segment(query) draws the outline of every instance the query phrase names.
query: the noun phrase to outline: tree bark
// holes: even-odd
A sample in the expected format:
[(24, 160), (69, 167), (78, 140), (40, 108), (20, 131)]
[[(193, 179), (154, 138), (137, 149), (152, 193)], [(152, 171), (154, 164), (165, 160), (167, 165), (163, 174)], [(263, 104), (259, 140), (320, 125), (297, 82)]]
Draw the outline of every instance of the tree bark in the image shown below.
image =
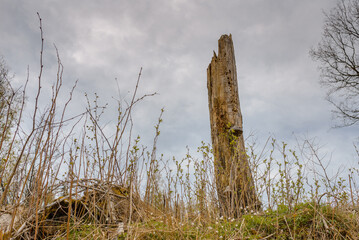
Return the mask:
[(232, 217), (237, 217), (242, 214), (245, 210), (260, 208), (260, 203), (257, 197), (245, 147), (243, 135), (243, 123), (239, 100), (237, 78), (234, 49), (231, 35), (222, 35), (218, 42), (218, 57), (214, 51), (214, 55), (207, 69), (207, 83), (208, 91), (212, 141), (214, 157), (215, 177), (218, 195), (221, 216)]

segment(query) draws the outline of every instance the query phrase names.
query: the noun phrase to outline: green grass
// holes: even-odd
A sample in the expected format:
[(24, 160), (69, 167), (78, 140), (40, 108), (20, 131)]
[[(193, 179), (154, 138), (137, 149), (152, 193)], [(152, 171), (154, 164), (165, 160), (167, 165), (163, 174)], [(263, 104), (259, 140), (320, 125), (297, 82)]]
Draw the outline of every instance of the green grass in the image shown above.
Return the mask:
[(238, 219), (219, 219), (208, 221), (201, 221), (195, 220), (182, 223), (168, 222), (161, 220), (152, 220), (132, 226), (135, 234), (132, 236), (126, 233), (120, 239), (156, 239), (264, 239), (262, 238), (271, 239), (359, 239), (358, 214), (345, 210), (329, 206), (317, 206), (312, 203), (303, 203), (292, 209), (282, 205), (275, 210), (267, 210), (266, 212), (251, 214), (247, 214)]

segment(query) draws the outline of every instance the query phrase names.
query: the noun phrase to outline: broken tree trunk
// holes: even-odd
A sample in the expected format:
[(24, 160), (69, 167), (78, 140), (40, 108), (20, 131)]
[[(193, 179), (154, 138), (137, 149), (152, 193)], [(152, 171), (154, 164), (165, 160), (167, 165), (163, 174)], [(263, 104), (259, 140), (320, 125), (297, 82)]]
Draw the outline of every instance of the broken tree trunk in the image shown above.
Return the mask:
[(256, 195), (254, 184), (245, 149), (243, 134), (243, 125), (238, 92), (236, 68), (233, 43), (231, 35), (222, 35), (218, 42), (218, 57), (215, 52), (212, 60), (207, 69), (207, 83), (208, 91), (212, 141), (214, 157), (215, 176), (221, 216), (230, 217), (237, 217), (247, 209), (256, 209), (261, 206)]

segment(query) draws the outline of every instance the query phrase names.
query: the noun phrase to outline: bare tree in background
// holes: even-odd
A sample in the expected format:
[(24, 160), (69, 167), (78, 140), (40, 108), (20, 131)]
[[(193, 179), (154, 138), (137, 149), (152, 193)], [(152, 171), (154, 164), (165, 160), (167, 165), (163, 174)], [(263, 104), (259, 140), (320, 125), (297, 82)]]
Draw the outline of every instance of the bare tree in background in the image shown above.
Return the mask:
[(359, 0), (340, 0), (335, 7), (329, 13), (325, 13), (325, 22), (323, 35), (321, 40), (316, 49), (313, 49), (309, 52), (313, 59), (321, 63), (320, 67), (322, 76), (321, 83), (328, 89), (327, 96), (328, 101), (332, 103), (335, 107), (334, 111), (334, 116), (341, 120), (340, 126), (350, 126), (359, 122), (359, 67), (358, 63), (359, 59), (358, 53), (359, 49)]
[(7, 161), (9, 153), (10, 146), (13, 143), (10, 141), (11, 135), (11, 130), (14, 125), (20, 106), (20, 92), (13, 89), (10, 82), (11, 78), (9, 74), (9, 69), (5, 61), (1, 55), (0, 58), (0, 195), (4, 191), (5, 187), (4, 180), (4, 176), (2, 173), (8, 163)]
[(0, 58), (0, 133), (3, 138), (3, 142), (7, 136), (8, 138), (9, 130), (9, 126), (14, 118), (16, 114), (18, 108), (19, 98), (20, 93), (12, 88), (10, 81), (12, 77), (9, 74), (9, 69), (5, 61), (1, 55)]

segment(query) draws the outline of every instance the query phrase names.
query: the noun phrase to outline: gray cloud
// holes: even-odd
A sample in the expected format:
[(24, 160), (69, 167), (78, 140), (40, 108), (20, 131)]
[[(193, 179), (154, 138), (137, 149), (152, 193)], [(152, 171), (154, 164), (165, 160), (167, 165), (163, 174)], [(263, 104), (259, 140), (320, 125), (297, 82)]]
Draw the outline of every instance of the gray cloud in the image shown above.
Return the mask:
[(163, 0), (143, 1), (68, 1), (20, 1), (2, 0), (0, 4), (0, 31), (4, 37), (0, 38), (0, 50), (16, 75), (16, 81), (20, 83), (26, 78), (26, 66), (30, 64), (31, 76), (35, 80), (38, 67), (40, 40), (36, 11), (40, 12), (43, 19), (46, 43), (46, 75), (50, 80), (57, 65), (53, 42), (58, 47), (65, 70), (65, 85), (68, 90), (78, 78), (76, 109), (84, 105), (83, 92), (97, 92), (105, 103), (118, 96), (116, 78), (120, 87), (122, 97), (126, 97), (133, 88), (140, 68), (143, 67), (140, 94), (159, 92), (157, 96), (147, 99), (137, 107), (134, 116), (137, 132), (143, 136), (144, 142), (150, 143), (154, 132), (154, 125), (162, 107), (166, 109), (160, 142), (160, 152), (176, 155), (183, 153), (187, 144), (193, 149), (203, 140), (209, 143), (210, 137), (206, 82), (206, 69), (217, 46), (217, 41), (221, 34), (232, 33), (235, 47), (241, 104), (246, 132), (255, 131), (263, 139), (270, 133), (286, 141), (294, 141), (292, 133), (314, 135), (328, 143), (327, 150), (334, 151), (337, 157), (347, 157), (351, 162), (352, 144), (357, 128), (330, 130), (334, 123), (331, 119), (330, 106), (324, 100), (324, 91), (318, 84), (319, 75), (307, 52), (320, 40), (323, 21), (322, 10), (328, 10), (335, 5), (335, 0), (302, 1), (286, 0), (267, 1), (263, 0), (231, 0), (224, 2), (208, 0), (188, 1), (184, 0), (168, 1)]

